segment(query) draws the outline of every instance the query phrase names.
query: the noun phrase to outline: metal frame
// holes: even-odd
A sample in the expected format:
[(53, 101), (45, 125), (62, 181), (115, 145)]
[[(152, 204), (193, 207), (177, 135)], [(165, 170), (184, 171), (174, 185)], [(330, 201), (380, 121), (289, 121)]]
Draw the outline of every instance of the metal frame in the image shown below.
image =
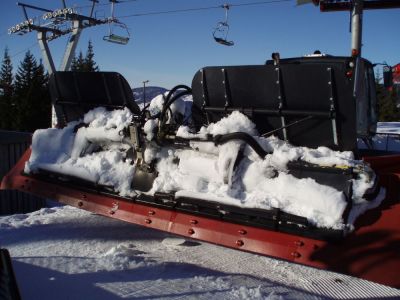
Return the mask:
[[(37, 38), (41, 51), (45, 67), (50, 75), (56, 72), (56, 68), (54, 62), (48, 43), (50, 41), (70, 33), (72, 33), (68, 41), (60, 67), (60, 71), (66, 71), (70, 69), (71, 64), (82, 30), (88, 27), (105, 24), (108, 23), (108, 20), (101, 20), (92, 17), (97, 0), (91, 0), (92, 4), (90, 16), (86, 16), (78, 14), (72, 10), (64, 14), (62, 20), (59, 19), (57, 14), (53, 14), (58, 11), (53, 11), (48, 9), (27, 4), (17, 2), (17, 5), (21, 7), (25, 18), (28, 23), (27, 29), (21, 32), (22, 34), (37, 30)], [(32, 24), (27, 13), (27, 8), (41, 11), (49, 14), (49, 18), (55, 20), (44, 26)], [(58, 109), (55, 108), (53, 103), (52, 116), (52, 126), (54, 127), (58, 125), (62, 117), (62, 112)], [(59, 22), (60, 23), (71, 22), (73, 27), (62, 31), (56, 27)], [(65, 11), (67, 9), (65, 0), (62, 0), (62, 5)], [(52, 33), (49, 37), (48, 33)]]
[(396, 0), (347, 0), (343, 1), (331, 0), (313, 0), (312, 2), (320, 6), (320, 11), (323, 12), (346, 11), (350, 10), (351, 14), (351, 47), (352, 53), (354, 50), (354, 56), (358, 56), (361, 57), (362, 41), (362, 25), (363, 11), (367, 9), (385, 9), (400, 8), (400, 1)]
[[(400, 155), (384, 157), (366, 158), (381, 176), (381, 183), (388, 188), (388, 198), (384, 206), (370, 211), (363, 215), (356, 224), (356, 231), (341, 241), (333, 243), (322, 241), (250, 226), (242, 225), (182, 212), (162, 208), (127, 200), (119, 197), (69, 186), (65, 184), (56, 184), (23, 175), (24, 164), (29, 158), (31, 150), (27, 150), (19, 162), (2, 181), (1, 189), (14, 189), (38, 195), (99, 214), (143, 226), (236, 249), (265, 255), (304, 265), (340, 272), (394, 287), (400, 288), (400, 278), (397, 273), (400, 268), (400, 254), (398, 250), (400, 237), (400, 204), (398, 200), (400, 181)], [(380, 217), (376, 218), (377, 213)]]
[(356, 51), (356, 55), (360, 57), (361, 57), (362, 39), (362, 29), (363, 7), (363, 0), (354, 0), (352, 4), (351, 15), (351, 49), (352, 51)]

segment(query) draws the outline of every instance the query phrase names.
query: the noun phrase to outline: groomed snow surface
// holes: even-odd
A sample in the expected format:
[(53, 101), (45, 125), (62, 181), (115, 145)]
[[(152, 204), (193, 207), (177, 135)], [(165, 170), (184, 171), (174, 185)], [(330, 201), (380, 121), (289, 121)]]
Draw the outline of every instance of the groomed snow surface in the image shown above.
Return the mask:
[(400, 299), (400, 291), (395, 289), (352, 277), (289, 263), (265, 257), (200, 242), (180, 239), (158, 231), (133, 225), (94, 214), (71, 207), (61, 207), (45, 208), (33, 213), (0, 217), (0, 246), (9, 249), (21, 294), (24, 300), (38, 299), (42, 300), (93, 299), (97, 300), (140, 299), (260, 299), (278, 300), (301, 299)]
[[(384, 190), (381, 191), (375, 201), (369, 202), (363, 199), (364, 192), (373, 185), (374, 176), (360, 176), (353, 181), (352, 211), (348, 220), (343, 220), (342, 216), (348, 203), (344, 193), (329, 186), (318, 184), (314, 179), (308, 178), (298, 179), (288, 173), (287, 165), (289, 161), (301, 161), (325, 166), (354, 167), (366, 168), (363, 162), (354, 160), (352, 152), (343, 152), (333, 151), (325, 147), (314, 149), (303, 147), (295, 147), (273, 136), (266, 138), (260, 137), (255, 125), (244, 115), (238, 112), (233, 112), (228, 116), (206, 127), (202, 127), (198, 133), (191, 133), (188, 127), (182, 126), (178, 129), (177, 136), (184, 138), (205, 138), (208, 134), (212, 136), (236, 132), (244, 132), (253, 136), (264, 149), (270, 153), (265, 158), (261, 158), (241, 141), (232, 141), (217, 147), (211, 142), (202, 142), (192, 143), (192, 149), (183, 150), (160, 148), (154, 143), (147, 145), (145, 156), (146, 161), (156, 158), (158, 175), (150, 192), (176, 192), (177, 197), (194, 197), (242, 207), (267, 209), (278, 208), (288, 213), (305, 217), (313, 224), (319, 227), (342, 229), (351, 226), (359, 214), (370, 208), (377, 206), (384, 197)], [(38, 130), (33, 135), (32, 154), (25, 168), (26, 173), (33, 173), (44, 170), (73, 176), (111, 188), (122, 196), (134, 196), (136, 192), (130, 188), (135, 167), (130, 159), (126, 158), (126, 150), (130, 147), (129, 142), (121, 133), (132, 121), (132, 115), (128, 109), (108, 111), (101, 107), (88, 112), (80, 122), (71, 122), (66, 128)], [(175, 101), (171, 107), (172, 113), (186, 116), (190, 113), (189, 97)], [(155, 115), (162, 110), (164, 100), (161, 94), (152, 100), (149, 107), (150, 114)], [(157, 120), (151, 119), (145, 123), (144, 130), (150, 142), (153, 138)], [(236, 159), (242, 148), (244, 157), (234, 169)], [(77, 130), (73, 130), (81, 121), (86, 124)]]

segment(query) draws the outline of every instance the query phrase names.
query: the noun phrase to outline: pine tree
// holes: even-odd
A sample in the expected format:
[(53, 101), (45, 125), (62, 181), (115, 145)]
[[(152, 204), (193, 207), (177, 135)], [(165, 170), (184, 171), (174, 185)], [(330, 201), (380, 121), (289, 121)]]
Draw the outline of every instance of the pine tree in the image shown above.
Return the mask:
[(378, 101), (379, 117), (378, 116), (379, 121), (383, 122), (400, 121), (400, 111), (396, 104), (396, 93), (394, 89), (389, 91), (383, 87), (383, 85), (378, 83), (376, 86), (377, 97)]
[(0, 72), (0, 129), (12, 129), (12, 121), (13, 113), (12, 98), (14, 89), (13, 82), (12, 66), (11, 59), (8, 53), (8, 48), (5, 48), (4, 56), (1, 67)]
[(34, 77), (30, 91), (30, 101), (34, 104), (34, 108), (31, 111), (28, 122), (26, 127), (28, 131), (33, 131), (39, 128), (47, 128), (51, 126), (51, 99), (50, 94), (48, 88), (48, 83), (49, 77), (45, 71), (41, 59), (39, 65), (35, 68), (34, 73)]
[(70, 66), (71, 71), (77, 71), (78, 67), (78, 62), (76, 57), (75, 55), (72, 59), (71, 64), (71, 68)]
[(90, 39), (88, 43), (88, 48), (86, 54), (84, 67), (84, 71), (91, 72), (98, 72), (99, 70), (99, 68), (93, 58), (94, 58), (94, 53), (92, 43)]
[(78, 57), (74, 56), (71, 63), (71, 71), (75, 71), (82, 72), (80, 71), (89, 72), (98, 72), (99, 68), (93, 58), (94, 58), (94, 53), (92, 43), (89, 39), (86, 55), (84, 58), (81, 50)]
[(50, 127), (50, 111), (51, 103), (49, 94), (47, 90), (48, 76), (45, 74), (42, 62), (38, 64), (33, 55), (28, 51), (25, 56), (18, 69), (15, 79), (15, 87), (14, 100), (15, 106), (14, 127), (16, 130), (27, 131), (33, 131), (39, 128)]
[(25, 56), (19, 67), (15, 76), (15, 91), (13, 101), (15, 104), (15, 112), (13, 125), (14, 129), (19, 130), (25, 130), (24, 124), (29, 115), (29, 111), (31, 108), (31, 103), (29, 102), (28, 95), (30, 86), (33, 80), (34, 73), (34, 69), (37, 67), (37, 63), (33, 55), (28, 51)]
[(85, 60), (83, 56), (83, 55), (81, 50), (78, 57), (74, 56), (74, 57), (71, 63), (71, 71), (84, 71), (85, 67)]

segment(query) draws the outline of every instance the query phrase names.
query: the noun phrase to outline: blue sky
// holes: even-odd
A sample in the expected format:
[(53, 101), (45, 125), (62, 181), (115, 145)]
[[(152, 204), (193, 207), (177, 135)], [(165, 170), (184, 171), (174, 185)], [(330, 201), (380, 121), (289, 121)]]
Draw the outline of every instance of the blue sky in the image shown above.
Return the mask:
[[(317, 50), (334, 55), (350, 55), (349, 12), (322, 13), (312, 5), (296, 6), (294, 1), (253, 6), (231, 7), (229, 17), (231, 29), (230, 37), (236, 44), (232, 47), (225, 47), (215, 43), (212, 37), (212, 30), (218, 22), (224, 19), (224, 9), (218, 9), (160, 15), (125, 18), (121, 19), (130, 28), (131, 41), (125, 46), (108, 43), (102, 40), (108, 29), (107, 25), (94, 27), (83, 31), (77, 50), (86, 51), (88, 40), (92, 39), (96, 61), (103, 71), (117, 71), (124, 75), (133, 87), (141, 86), (143, 80), (150, 80), (150, 84), (170, 88), (179, 83), (190, 84), (194, 73), (202, 67), (213, 65), (232, 65), (263, 64), (272, 52), (280, 52), (282, 57), (300, 56)], [(363, 48), (363, 56), (374, 62), (384, 61), (392, 65), (400, 62), (400, 40), (399, 36), (400, 20), (400, 9), (365, 11), (364, 17)], [(22, 9), (16, 5), (15, 0), (1, 0), (0, 5), (0, 51), (3, 56), (4, 47), (8, 46), (15, 70), (24, 55), (26, 49), (32, 46), (31, 51), (39, 60), (40, 52), (36, 42), (36, 34), (32, 32), (23, 36), (7, 35), (7, 29), (23, 20)], [(254, 0), (234, 0), (228, 1), (206, 0), (139, 0), (117, 5), (115, 16), (123, 16), (137, 13), (222, 5), (226, 2), (233, 4), (254, 2)], [(49, 43), (57, 66), (59, 66), (67, 39), (63, 37)], [(60, 8), (62, 2), (54, 0), (22, 0), (27, 3), (52, 9)], [(84, 6), (92, 2), (82, 0), (66, 0), (68, 6)], [(109, 6), (100, 6), (97, 14), (109, 16)], [(33, 16), (40, 16), (39, 12), (31, 11)], [(100, 4), (108, 2), (100, 0)]]

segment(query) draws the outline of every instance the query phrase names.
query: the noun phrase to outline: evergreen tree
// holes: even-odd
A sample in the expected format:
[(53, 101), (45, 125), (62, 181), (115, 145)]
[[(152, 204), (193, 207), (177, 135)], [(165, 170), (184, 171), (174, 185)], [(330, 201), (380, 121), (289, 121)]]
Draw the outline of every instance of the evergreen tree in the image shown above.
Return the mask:
[(84, 67), (84, 71), (91, 72), (98, 72), (99, 70), (99, 68), (93, 58), (94, 58), (94, 53), (92, 43), (90, 39), (88, 43), (88, 48), (86, 54)]
[(71, 64), (71, 68), (70, 66), (71, 71), (77, 71), (78, 67), (78, 62), (76, 57), (75, 55), (72, 59)]
[(37, 63), (35, 59), (29, 50), (25, 55), (23, 60), (18, 68), (15, 78), (15, 91), (14, 98), (15, 108), (14, 125), (14, 129), (19, 130), (24, 130), (24, 124), (28, 116), (31, 105), (27, 98), (30, 86), (33, 80), (34, 68), (37, 67)]
[(27, 130), (31, 131), (35, 130), (39, 128), (47, 128), (51, 126), (51, 99), (48, 86), (49, 77), (45, 70), (41, 59), (39, 65), (35, 68), (34, 73), (34, 79), (31, 88), (30, 101), (32, 101), (35, 107), (31, 112), (28, 124), (27, 125)]
[(94, 53), (92, 43), (89, 39), (87, 51), (85, 56), (84, 58), (81, 50), (78, 57), (74, 56), (74, 57), (71, 63), (71, 71), (76, 71), (81, 72), (79, 71), (90, 72), (95, 72), (99, 71), (99, 68), (93, 58), (94, 58)]
[(81, 50), (78, 57), (74, 56), (74, 57), (71, 63), (71, 71), (84, 71), (85, 65), (85, 60), (83, 56), (82, 52)]
[(400, 111), (396, 104), (396, 93), (394, 89), (390, 91), (383, 87), (383, 85), (377, 82), (376, 88), (378, 104), (379, 114), (378, 120), (382, 122), (400, 121)]
[(0, 71), (0, 129), (12, 129), (13, 108), (12, 103), (13, 89), (14, 91), (13, 81), (12, 66), (11, 59), (8, 53), (8, 47), (5, 50), (1, 68)]
[(48, 76), (45, 74), (42, 62), (38, 64), (33, 55), (28, 51), (25, 56), (18, 69), (15, 79), (15, 90), (14, 97), (15, 108), (14, 127), (16, 130), (27, 131), (33, 131), (39, 128), (49, 127), (51, 117), (50, 113), (51, 107), (51, 102), (49, 94), (47, 90)]

